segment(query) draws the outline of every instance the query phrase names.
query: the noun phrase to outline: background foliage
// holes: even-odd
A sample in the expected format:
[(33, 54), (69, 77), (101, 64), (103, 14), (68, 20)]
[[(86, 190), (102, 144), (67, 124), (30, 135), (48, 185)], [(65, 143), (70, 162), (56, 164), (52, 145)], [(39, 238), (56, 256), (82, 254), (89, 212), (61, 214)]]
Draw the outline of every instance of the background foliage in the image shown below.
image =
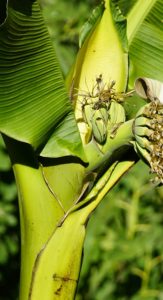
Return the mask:
[[(163, 300), (163, 243), (162, 235), (163, 223), (163, 188), (155, 188), (150, 182), (149, 170), (143, 163), (139, 162), (120, 182), (102, 202), (89, 221), (84, 253), (84, 259), (76, 300), (125, 300), (129, 299), (134, 300)], [(19, 227), (18, 210), (15, 184), (10, 162), (2, 140), (0, 140), (0, 300), (17, 300), (20, 262), (19, 257)], [(63, 71), (63, 75), (66, 75), (72, 64), (78, 49), (78, 38), (81, 27), (98, 1), (92, 0), (79, 1), (73, 0), (69, 1), (63, 0), (42, 0), (41, 3), (52, 40), (55, 44), (57, 55)]]

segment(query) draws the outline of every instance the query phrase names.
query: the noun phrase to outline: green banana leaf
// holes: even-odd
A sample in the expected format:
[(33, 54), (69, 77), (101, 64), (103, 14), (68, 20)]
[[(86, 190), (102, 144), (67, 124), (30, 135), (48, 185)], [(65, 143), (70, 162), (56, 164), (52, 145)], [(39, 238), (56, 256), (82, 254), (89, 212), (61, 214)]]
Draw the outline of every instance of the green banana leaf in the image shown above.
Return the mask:
[[(162, 71), (163, 67), (163, 42), (162, 21), (163, 9), (162, 0), (133, 0), (129, 1), (123, 0), (118, 1), (122, 13), (126, 16), (127, 20), (127, 34), (128, 40), (129, 62), (129, 74), (128, 89), (133, 89), (136, 78), (141, 77), (147, 77), (156, 79), (163, 82), (163, 75)], [(125, 110), (128, 118), (133, 118), (141, 106), (144, 105), (144, 101), (137, 96), (135, 94), (132, 98), (128, 98), (125, 102)]]
[(132, 8), (137, 1), (138, 0), (132, 0), (128, 1), (124, 0), (118, 0), (118, 4), (123, 14), (126, 16)]
[[(66, 155), (75, 155), (84, 159), (80, 137), (70, 102), (67, 94), (59, 65), (48, 33), (41, 14), (40, 8), (36, 0), (31, 1), (9, 0), (8, 5), (7, 17), (0, 28), (0, 131), (4, 134), (16, 140), (31, 144), (38, 151), (43, 148), (50, 136), (54, 134), (58, 141), (62, 141), (62, 148), (56, 147), (46, 147), (46, 156), (55, 157)], [(4, 21), (5, 17), (5, 2), (0, 1), (1, 20)], [(71, 139), (68, 138), (71, 134)]]
[[(163, 67), (163, 40), (162, 21), (163, 9), (162, 0), (151, 0), (143, 1), (137, 0), (127, 15), (128, 25), (129, 54), (130, 60), (130, 66), (129, 87), (132, 88), (137, 77), (147, 77), (156, 79), (163, 82), (163, 75), (162, 71)], [(124, 8), (127, 1), (122, 1)]]

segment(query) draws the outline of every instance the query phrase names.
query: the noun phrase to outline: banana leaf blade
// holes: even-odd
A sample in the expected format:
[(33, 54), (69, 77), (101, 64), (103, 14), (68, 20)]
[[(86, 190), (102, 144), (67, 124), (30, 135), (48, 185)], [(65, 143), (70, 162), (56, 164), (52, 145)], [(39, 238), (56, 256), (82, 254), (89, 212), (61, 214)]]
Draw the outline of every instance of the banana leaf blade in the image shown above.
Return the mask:
[[(17, 140), (31, 144), (36, 149), (43, 146), (55, 130), (56, 126), (63, 120), (67, 120), (67, 127), (72, 128), (72, 138), (74, 134), (78, 145), (77, 149), (81, 150), (74, 153), (78, 156), (83, 155), (80, 137), (71, 106), (65, 88), (60, 68), (48, 33), (37, 1), (25, 1), (16, 0), (8, 2), (8, 7), (7, 18), (0, 28), (0, 128), (1, 132)], [(48, 155), (54, 157), (55, 147)], [(71, 145), (67, 151), (71, 156)], [(63, 141), (63, 147), (67, 147), (65, 142), (65, 145)], [(71, 118), (67, 118), (67, 115), (71, 115)], [(72, 139), (72, 147), (73, 145), (73, 137)]]

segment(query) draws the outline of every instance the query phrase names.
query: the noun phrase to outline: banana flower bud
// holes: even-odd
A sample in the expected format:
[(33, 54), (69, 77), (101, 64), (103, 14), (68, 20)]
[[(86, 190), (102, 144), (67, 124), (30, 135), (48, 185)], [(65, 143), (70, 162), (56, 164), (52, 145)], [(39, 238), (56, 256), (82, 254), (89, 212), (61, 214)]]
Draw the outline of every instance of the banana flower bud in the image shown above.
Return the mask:
[[(110, 128), (111, 120), (109, 111), (111, 104), (113, 101), (117, 102), (118, 116), (119, 114), (119, 101), (122, 95), (117, 95), (124, 93), (126, 88), (128, 73), (128, 56), (125, 47), (123, 47), (121, 38), (115, 24), (111, 10), (110, 3), (111, 1), (104, 1), (105, 8), (101, 18), (96, 25), (94, 29), (85, 40), (79, 52), (72, 77), (73, 77), (72, 100), (74, 105), (76, 118), (83, 143), (83, 145), (87, 145), (88, 143), (93, 141), (100, 147), (106, 143), (108, 131), (108, 125)], [(119, 123), (123, 121), (125, 113), (122, 111), (122, 117)], [(114, 105), (114, 112), (116, 115), (116, 105)], [(121, 14), (121, 23), (122, 21), (123, 16)]]

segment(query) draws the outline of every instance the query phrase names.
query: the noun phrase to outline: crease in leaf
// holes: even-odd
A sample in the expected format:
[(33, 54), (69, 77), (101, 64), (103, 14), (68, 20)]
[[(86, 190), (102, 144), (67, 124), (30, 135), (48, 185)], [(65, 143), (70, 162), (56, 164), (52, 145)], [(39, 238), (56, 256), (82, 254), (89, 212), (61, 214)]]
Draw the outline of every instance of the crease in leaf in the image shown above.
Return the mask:
[(79, 197), (83, 188), (83, 185), (85, 181), (85, 168), (80, 164), (75, 163), (71, 162), (71, 158), (65, 162), (50, 166), (45, 166), (42, 168), (44, 179), (48, 187), (48, 188), (53, 195), (53, 196), (61, 206), (65, 214), (74, 204), (74, 203)]

